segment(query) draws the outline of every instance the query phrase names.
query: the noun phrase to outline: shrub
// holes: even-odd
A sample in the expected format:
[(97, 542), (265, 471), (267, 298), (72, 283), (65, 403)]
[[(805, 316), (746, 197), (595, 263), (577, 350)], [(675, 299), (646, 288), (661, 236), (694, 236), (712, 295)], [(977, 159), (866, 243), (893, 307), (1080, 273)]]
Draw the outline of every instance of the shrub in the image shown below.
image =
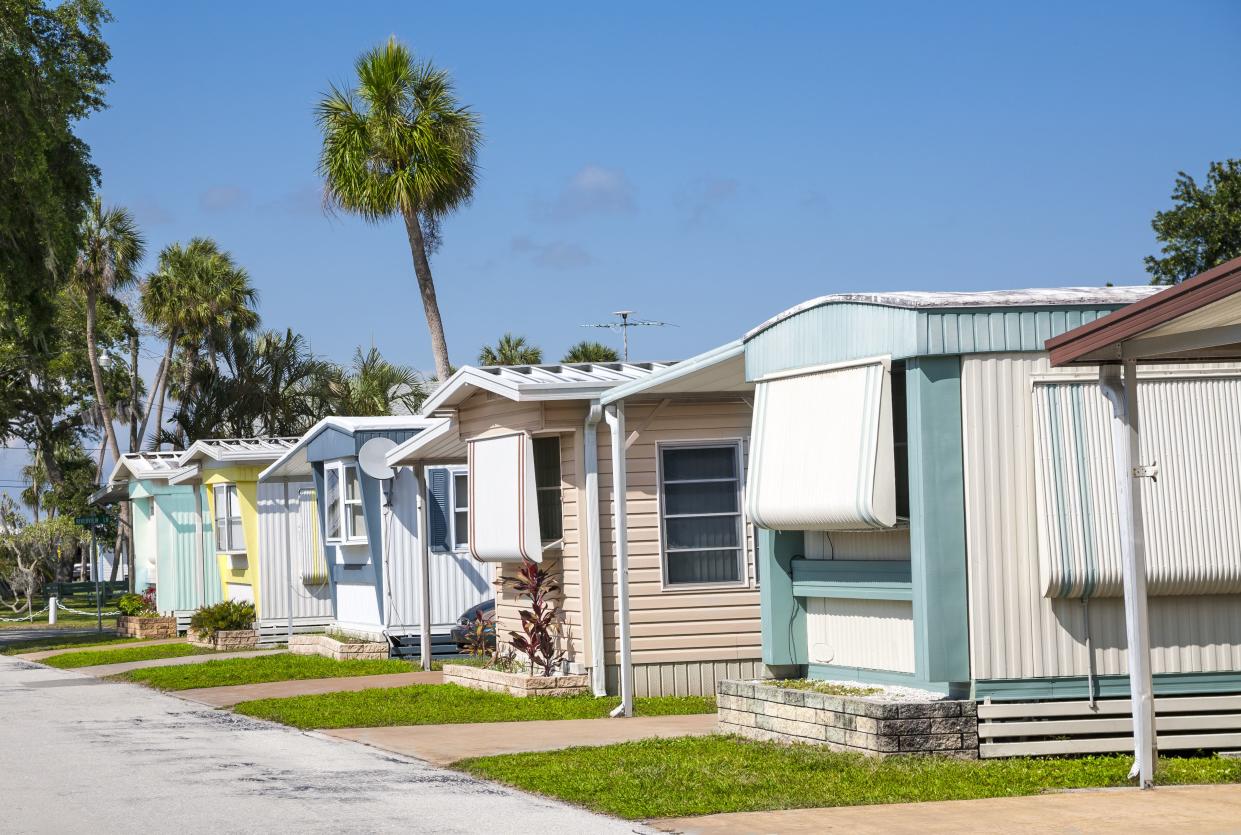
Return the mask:
[(143, 594), (127, 593), (121, 596), (117, 602), (117, 608), (123, 615), (141, 617), (158, 617), (158, 612), (155, 601), (155, 586), (150, 586)]
[(206, 638), (212, 638), (220, 631), (243, 630), (252, 628), (255, 618), (255, 609), (253, 603), (230, 600), (226, 600), (215, 604), (199, 608), (191, 617), (190, 627)]
[(470, 622), (465, 635), (464, 651), (466, 655), (484, 658), (494, 656), (495, 636), (495, 624), (493, 619), (479, 614)]
[(547, 598), (559, 590), (559, 586), (552, 576), (537, 563), (525, 559), (516, 577), (501, 577), (500, 584), (528, 598), (531, 604), (529, 609), (520, 610), (522, 632), (510, 631), (511, 644), (514, 649), (526, 655), (529, 660), (532, 674), (552, 676), (564, 657), (564, 651), (558, 648), (559, 624), (555, 610)]

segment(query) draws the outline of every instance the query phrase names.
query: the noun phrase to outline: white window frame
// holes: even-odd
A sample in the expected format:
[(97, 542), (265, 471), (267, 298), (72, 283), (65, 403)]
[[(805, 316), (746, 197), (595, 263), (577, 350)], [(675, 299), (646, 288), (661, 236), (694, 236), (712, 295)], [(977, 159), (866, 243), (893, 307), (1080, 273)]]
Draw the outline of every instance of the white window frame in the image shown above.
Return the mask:
[(547, 431), (532, 434), (530, 440), (532, 451), (534, 442), (538, 440), (555, 439), (557, 443), (557, 484), (539, 487), (536, 473), (532, 472), (530, 476), (535, 482), (536, 508), (538, 499), (544, 493), (557, 493), (561, 532), (560, 537), (544, 538), (540, 529), (540, 539), (544, 549), (557, 546), (563, 542), (564, 532), (564, 473), (563, 469), (564, 455), (564, 442), (563, 433), (558, 431)]
[[(448, 474), (447, 503), (446, 537), (450, 551), (461, 553), (468, 551), (469, 511), (469, 481), (468, 468), (461, 466), (444, 467)], [(457, 536), (456, 520), (459, 513), (466, 513), (465, 539), (458, 541)], [(459, 477), (466, 479), (466, 489), (461, 494), (457, 489), (457, 481)]]
[[(745, 513), (745, 469), (746, 439), (742, 437), (658, 442), (656, 446), (656, 483), (659, 517), (657, 533), (661, 574), (661, 591), (680, 593), (724, 589), (745, 589), (751, 587), (749, 573), (750, 553), (749, 540), (750, 526)], [(736, 514), (738, 531), (740, 569), (736, 581), (694, 583), (669, 581), (665, 523), (667, 518), (682, 518), (682, 515), (671, 516), (666, 512), (663, 467), (663, 455), (665, 450), (688, 448), (731, 448), (735, 454), (738, 510)], [(686, 514), (685, 517), (734, 514)], [(680, 549), (685, 550), (729, 550), (721, 549)]]
[[(215, 532), (216, 553), (224, 554), (246, 554), (244, 529), (239, 502), (238, 484), (232, 483), (218, 483), (213, 486), (214, 512), (212, 522)], [(234, 518), (242, 529), (242, 540), (239, 544), (232, 541), (233, 522)], [(221, 547), (222, 538), (227, 541), (227, 547)], [(219, 523), (222, 518), (225, 523), (221, 528)]]
[[(326, 541), (331, 544), (356, 545), (367, 544), (368, 540), (366, 528), (364, 498), (361, 480), (361, 473), (355, 460), (339, 460), (325, 464), (325, 484), (327, 471), (333, 471), (337, 474), (338, 487), (336, 500), (340, 527), (339, 537), (327, 536)], [(351, 505), (356, 505), (362, 509), (362, 531), (354, 531), (352, 525), (352, 517), (349, 511)], [(351, 475), (357, 479), (358, 493), (356, 499), (348, 499), (349, 479)], [(328, 498), (325, 485), (325, 503)]]

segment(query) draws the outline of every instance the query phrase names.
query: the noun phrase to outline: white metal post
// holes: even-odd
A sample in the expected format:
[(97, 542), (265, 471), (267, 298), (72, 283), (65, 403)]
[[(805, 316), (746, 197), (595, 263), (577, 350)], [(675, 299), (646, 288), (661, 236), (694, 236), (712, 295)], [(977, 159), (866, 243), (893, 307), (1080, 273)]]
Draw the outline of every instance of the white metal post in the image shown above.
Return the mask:
[(1121, 369), (1113, 365), (1100, 367), (1100, 386), (1113, 407), (1112, 432), (1121, 551), (1128, 661), (1135, 750), (1135, 761), (1129, 776), (1138, 778), (1141, 788), (1153, 787), (1157, 750), (1150, 655), (1141, 497), (1137, 486), (1140, 430), (1138, 409), (1136, 362), (1124, 361), (1122, 381)]
[[(58, 598), (55, 594), (49, 597), (48, 604), (48, 625), (57, 625), (57, 616)], [(85, 556), (85, 552), (83, 552), (83, 556)]]
[[(291, 647), (294, 630), (294, 584), (293, 561), (292, 516), (294, 510), (290, 498), (289, 483), (286, 479), (283, 483), (283, 508), (285, 527), (284, 536), (286, 556), (287, 588), (286, 592), (287, 608), (287, 644)], [(300, 512), (300, 507), (296, 509)]]
[(432, 670), (431, 613), (429, 582), (429, 545), (428, 514), (425, 497), (425, 471), (416, 467), (412, 469), (414, 477), (414, 487), (416, 494), (416, 504), (418, 519), (418, 548), (421, 574), (420, 591), (420, 652), (422, 669), (426, 671)]
[(621, 402), (608, 407), (606, 417), (610, 429), (613, 478), (613, 525), (617, 573), (617, 590), (619, 617), (621, 704), (616, 712), (628, 717), (633, 716), (633, 680), (631, 662), (630, 622), (628, 579), (627, 508), (627, 477), (625, 455), (625, 405)]

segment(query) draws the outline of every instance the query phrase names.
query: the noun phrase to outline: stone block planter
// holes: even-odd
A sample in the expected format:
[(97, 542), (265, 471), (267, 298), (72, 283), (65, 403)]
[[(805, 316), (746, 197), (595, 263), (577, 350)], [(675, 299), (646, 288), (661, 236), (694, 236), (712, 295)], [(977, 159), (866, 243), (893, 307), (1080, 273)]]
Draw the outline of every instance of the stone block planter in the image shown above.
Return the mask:
[(344, 642), (326, 635), (295, 635), (289, 640), (289, 650), (292, 654), (305, 655), (319, 655), (337, 660), (381, 660), (389, 658), (389, 644), (381, 642)]
[(589, 675), (532, 676), (524, 673), (513, 673), (464, 665), (444, 664), (443, 669), (443, 682), (494, 692), (502, 692), (521, 697), (536, 695), (541, 696), (562, 696), (575, 695), (587, 692), (589, 688)]
[(195, 646), (213, 649), (219, 651), (237, 651), (257, 648), (258, 642), (258, 633), (255, 629), (243, 630), (220, 630), (210, 637), (191, 629), (188, 635), (189, 643)]
[(145, 617), (118, 615), (116, 629), (118, 636), (148, 640), (177, 638), (177, 622), (175, 617)]
[(718, 730), (760, 740), (821, 744), (837, 750), (854, 751), (873, 756), (893, 754), (934, 754), (970, 758), (978, 758), (977, 708), (973, 700), (891, 701), (861, 696), (836, 696), (745, 681), (722, 681), (717, 686)]

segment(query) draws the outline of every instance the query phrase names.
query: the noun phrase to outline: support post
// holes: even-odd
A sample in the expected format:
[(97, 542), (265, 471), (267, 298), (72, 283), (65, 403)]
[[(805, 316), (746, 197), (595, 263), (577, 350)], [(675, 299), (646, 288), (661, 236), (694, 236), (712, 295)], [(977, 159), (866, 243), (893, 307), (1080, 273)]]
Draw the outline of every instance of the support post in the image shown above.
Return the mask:
[(624, 442), (625, 438), (625, 410), (622, 402), (607, 407), (606, 418), (610, 429), (613, 478), (613, 515), (614, 543), (617, 571), (617, 589), (619, 618), (621, 703), (614, 715), (619, 714), (629, 717), (633, 715), (633, 676), (631, 663), (631, 649), (628, 574), (627, 511), (627, 477)]
[(1116, 483), (1127, 643), (1127, 656), (1133, 718), (1135, 761), (1129, 775), (1130, 779), (1137, 777), (1141, 788), (1153, 788), (1157, 749), (1150, 654), (1141, 498), (1134, 470), (1140, 455), (1136, 363), (1131, 360), (1123, 362), (1123, 373), (1116, 365), (1100, 366), (1100, 387), (1112, 406), (1112, 439)]
[(604, 615), (599, 500), (597, 432), (599, 423), (603, 416), (603, 409), (596, 399), (591, 406), (584, 423), (583, 442), (587, 538), (587, 557), (589, 592), (588, 602), (590, 642), (591, 690), (596, 697), (606, 696), (606, 656), (604, 650)]
[(57, 624), (57, 618), (58, 596), (55, 595), (51, 595), (48, 600), (48, 624), (53, 626)]
[(92, 523), (91, 530), (92, 570), (92, 575), (94, 579), (97, 614), (97, 631), (102, 633), (102, 600), (99, 577), (99, 568), (98, 563), (99, 557), (95, 526)]
[(286, 479), (283, 483), (283, 505), (285, 528), (285, 540), (287, 595), (287, 638), (286, 645), (291, 645), (294, 629), (294, 586), (293, 563), (292, 515), (294, 508), (290, 502), (289, 483)]
[(428, 533), (428, 517), (424, 485), (425, 481), (424, 471), (420, 471), (416, 466), (413, 470), (418, 520), (418, 548), (420, 563), (420, 643), (421, 666), (424, 671), (430, 671), (432, 667), (431, 613), (429, 573), (430, 569)]
[(795, 557), (804, 555), (804, 533), (800, 531), (777, 531), (766, 529), (757, 529), (763, 662), (766, 666), (779, 668), (800, 667), (808, 664), (805, 598), (794, 597), (791, 561)]

